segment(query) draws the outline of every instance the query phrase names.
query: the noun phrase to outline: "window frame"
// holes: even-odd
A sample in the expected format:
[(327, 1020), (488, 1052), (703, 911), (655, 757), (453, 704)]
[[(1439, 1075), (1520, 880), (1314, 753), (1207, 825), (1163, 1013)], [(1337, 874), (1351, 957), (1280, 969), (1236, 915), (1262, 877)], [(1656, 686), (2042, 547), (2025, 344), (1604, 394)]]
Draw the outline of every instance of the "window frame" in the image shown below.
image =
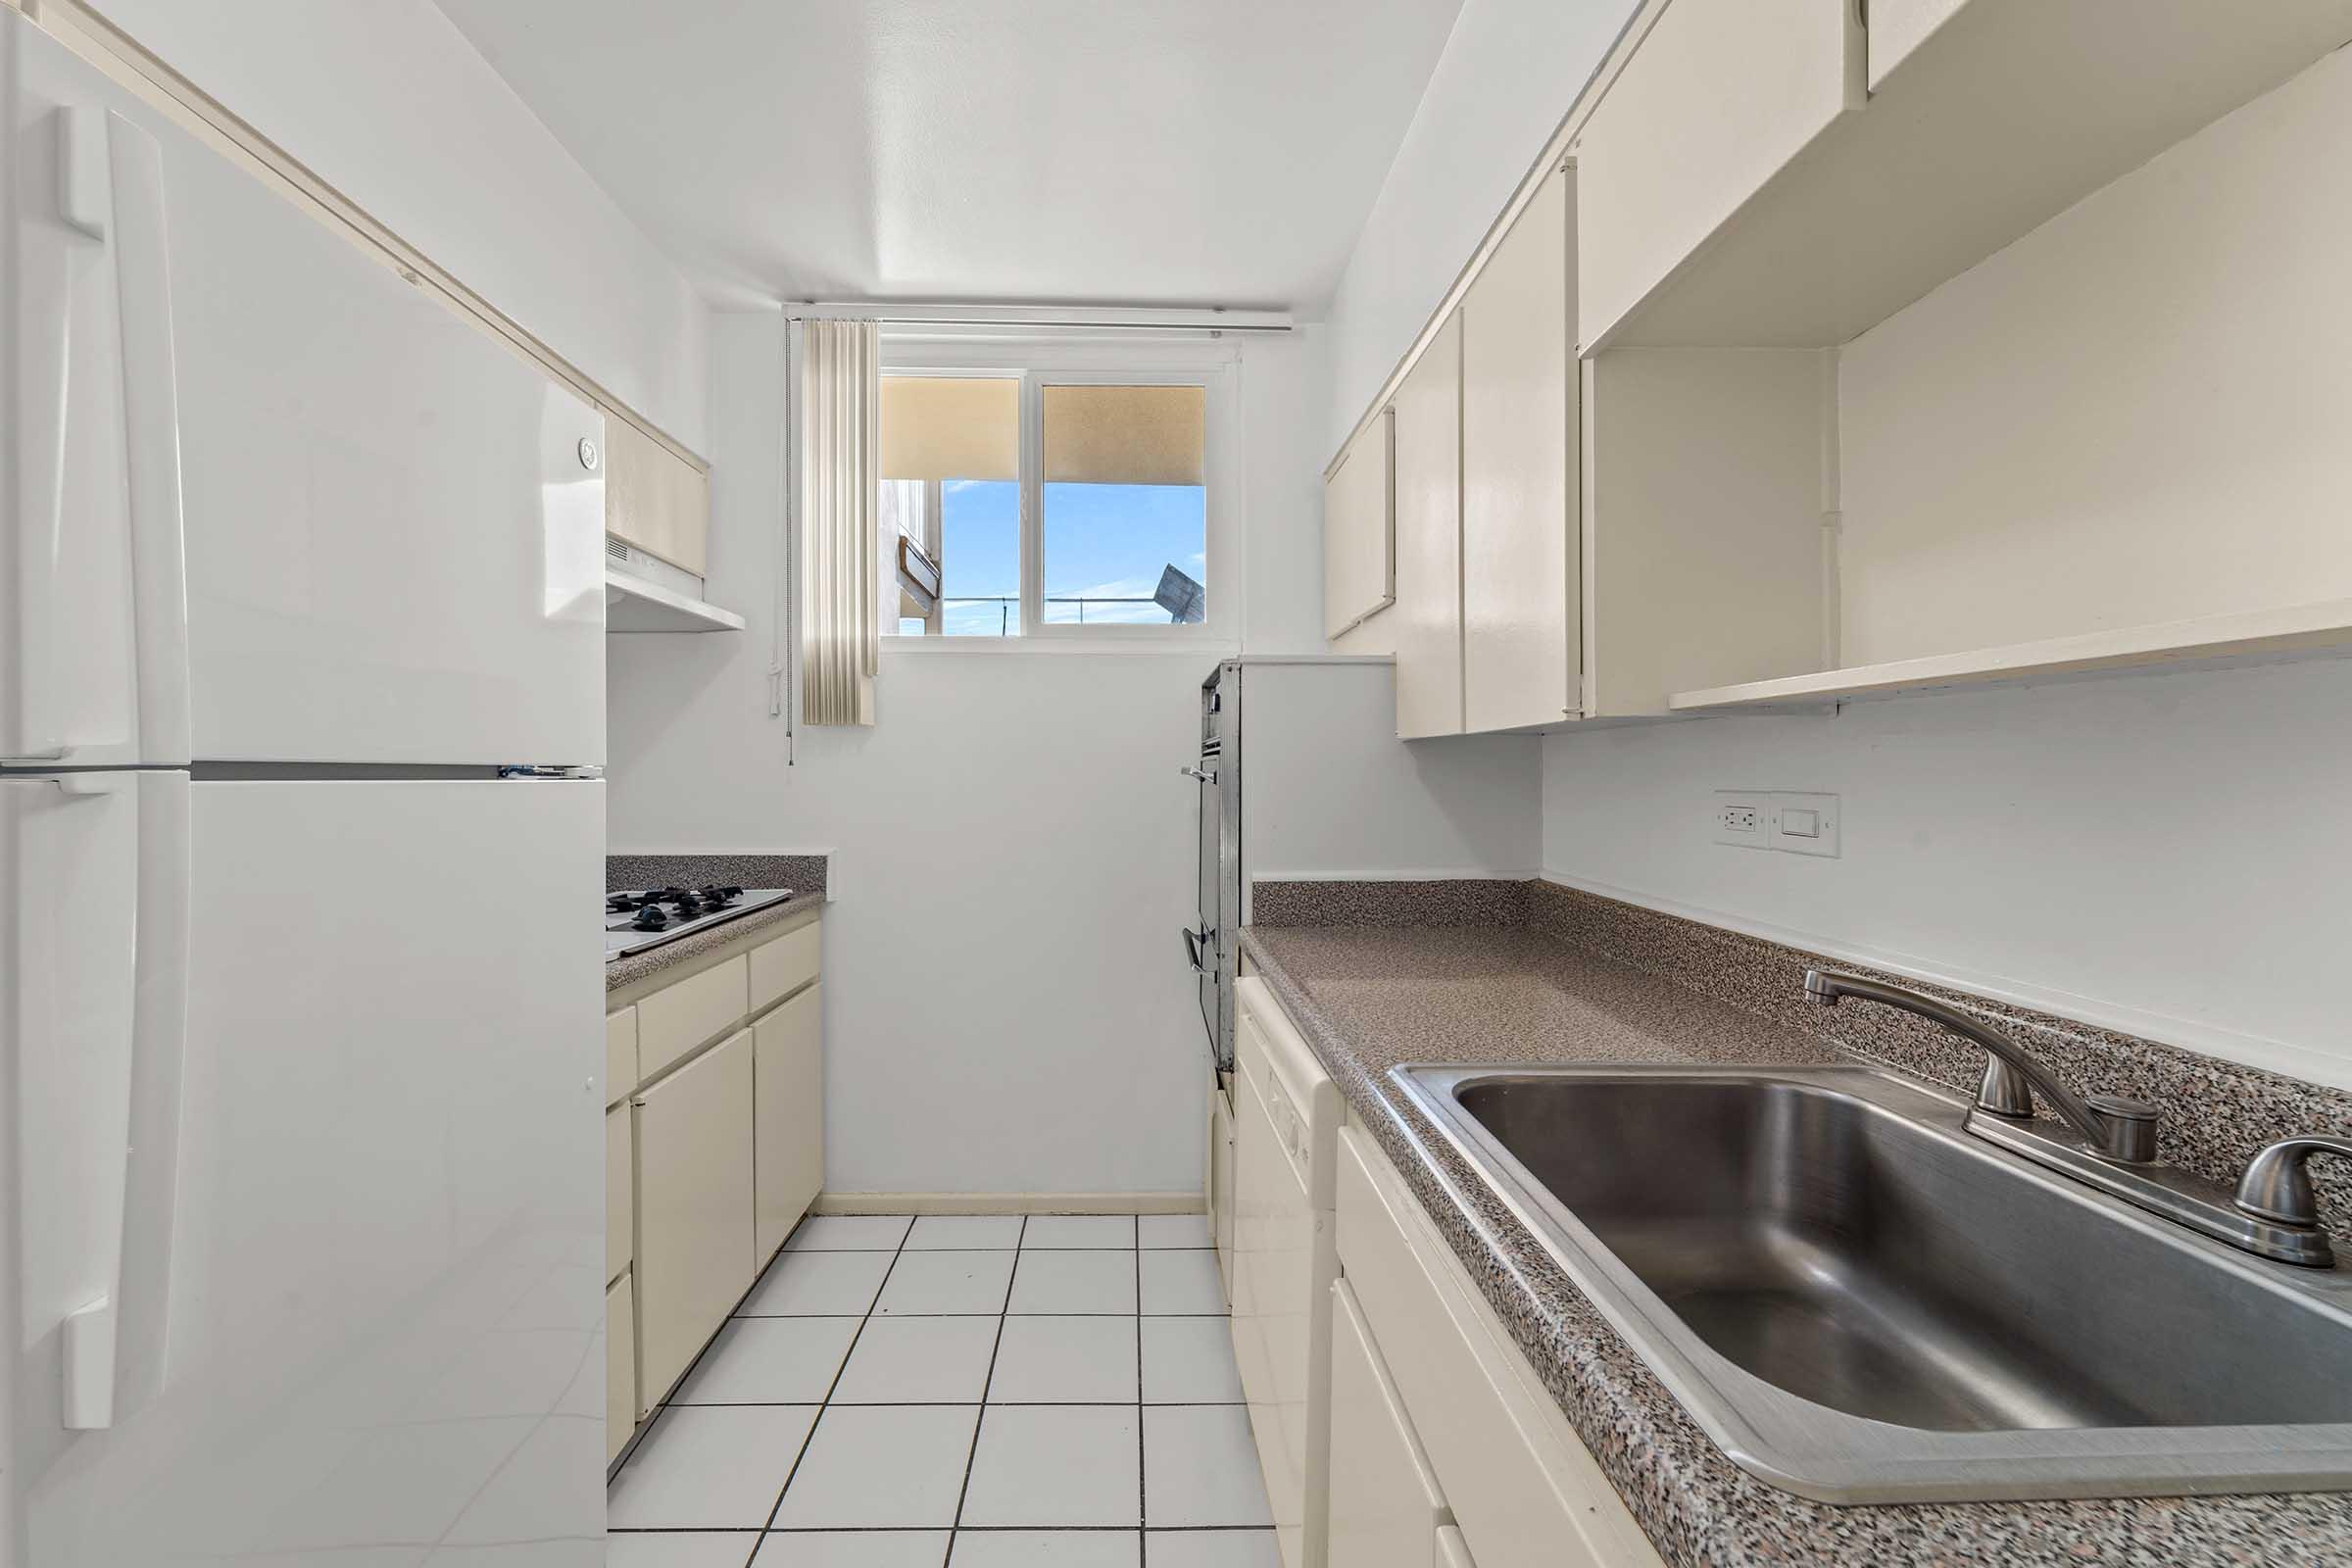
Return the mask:
[[(914, 636), (885, 632), (884, 648), (948, 651), (1075, 649), (1116, 644), (1188, 645), (1236, 643), (1241, 624), (1242, 526), (1235, 417), (1237, 350), (1221, 341), (1169, 342), (1061, 341), (1052, 338), (968, 338), (891, 334), (886, 329), (880, 346), (883, 375), (1018, 380), (1018, 533), (1020, 626), (1016, 636)], [(1204, 582), (1208, 589), (1208, 606), (1200, 622), (1049, 623), (1044, 619), (1043, 395), (1045, 387), (1075, 385), (1195, 385), (1203, 389)], [(953, 573), (953, 564), (942, 559), (943, 573)]]

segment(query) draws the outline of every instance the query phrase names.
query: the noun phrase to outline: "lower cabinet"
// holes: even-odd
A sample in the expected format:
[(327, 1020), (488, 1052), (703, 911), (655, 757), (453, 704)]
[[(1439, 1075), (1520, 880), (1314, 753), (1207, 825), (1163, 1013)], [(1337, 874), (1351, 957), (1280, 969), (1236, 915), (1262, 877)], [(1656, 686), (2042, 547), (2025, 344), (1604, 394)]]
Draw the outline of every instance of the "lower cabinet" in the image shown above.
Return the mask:
[(1230, 1086), (1219, 1085), (1210, 1092), (1207, 1120), (1206, 1186), (1205, 1203), (1217, 1254), (1220, 1279), (1227, 1306), (1231, 1307), (1234, 1265), (1235, 1217), (1235, 1138)]
[(608, 1287), (606, 1327), (607, 1378), (607, 1434), (608, 1463), (619, 1453), (630, 1439), (638, 1411), (635, 1344), (635, 1321), (632, 1279), (625, 1273)]
[[(1340, 1264), (1373, 1375), (1386, 1368), (1397, 1422), (1421, 1454), (1459, 1539), (1450, 1544), (1458, 1557), (1474, 1555), (1481, 1568), (1657, 1568), (1660, 1559), (1624, 1503), (1518, 1351), (1465, 1271), (1381, 1153), (1358, 1127), (1341, 1133), (1336, 1203)], [(1361, 1437), (1347, 1447), (1348, 1474), (1342, 1476), (1335, 1362), (1335, 1439), (1330, 1488), (1332, 1528), (1369, 1529), (1396, 1499), (1378, 1497), (1403, 1462), (1395, 1445)], [(1419, 1562), (1445, 1549), (1418, 1503), (1412, 1510)]]
[(1452, 1522), (1446, 1499), (1349, 1286), (1344, 1279), (1334, 1283), (1328, 1519), (1329, 1563), (1353, 1568), (1422, 1568), (1431, 1562), (1435, 1533)]
[(640, 1415), (674, 1383), (719, 1326), (754, 1279), (754, 1032), (747, 1028), (639, 1094), (633, 1103), (637, 1156), (635, 1262)]
[(761, 1266), (776, 1252), (817, 1194), (822, 1182), (822, 986), (809, 985), (755, 1023), (755, 1262)]

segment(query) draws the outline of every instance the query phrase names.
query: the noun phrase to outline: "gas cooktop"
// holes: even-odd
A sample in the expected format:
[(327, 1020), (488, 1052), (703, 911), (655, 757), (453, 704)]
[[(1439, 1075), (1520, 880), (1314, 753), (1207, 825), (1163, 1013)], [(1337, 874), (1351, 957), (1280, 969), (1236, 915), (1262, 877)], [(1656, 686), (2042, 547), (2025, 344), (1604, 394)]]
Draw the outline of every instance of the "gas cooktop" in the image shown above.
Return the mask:
[(793, 898), (792, 889), (748, 889), (732, 886), (707, 885), (696, 888), (669, 887), (656, 890), (614, 891), (606, 896), (607, 962), (625, 957)]

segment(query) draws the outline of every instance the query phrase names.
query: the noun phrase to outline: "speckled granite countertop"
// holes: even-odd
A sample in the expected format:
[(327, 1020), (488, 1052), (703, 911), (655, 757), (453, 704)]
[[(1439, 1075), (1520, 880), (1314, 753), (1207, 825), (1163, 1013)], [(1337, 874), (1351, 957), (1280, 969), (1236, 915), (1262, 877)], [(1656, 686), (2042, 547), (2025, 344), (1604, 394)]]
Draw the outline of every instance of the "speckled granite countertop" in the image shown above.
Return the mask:
[(681, 964), (789, 921), (802, 924), (805, 918), (814, 918), (827, 901), (820, 895), (801, 896), (694, 932), (642, 953), (606, 963), (607, 995), (633, 985), (658, 972)]
[(2137, 1568), (2244, 1568), (2253, 1564), (2352, 1564), (2352, 1494), (1832, 1507), (1766, 1486), (1727, 1460), (1552, 1260), (1386, 1079), (1387, 1068), (1403, 1060), (1481, 1062), (1592, 1061), (1814, 1063), (1841, 1059), (1829, 1043), (1520, 924), (1257, 927), (1244, 932), (1244, 949), (1333, 1074), (1355, 1117), (1375, 1135), (1667, 1561), (1681, 1568), (1831, 1568), (2133, 1565)]

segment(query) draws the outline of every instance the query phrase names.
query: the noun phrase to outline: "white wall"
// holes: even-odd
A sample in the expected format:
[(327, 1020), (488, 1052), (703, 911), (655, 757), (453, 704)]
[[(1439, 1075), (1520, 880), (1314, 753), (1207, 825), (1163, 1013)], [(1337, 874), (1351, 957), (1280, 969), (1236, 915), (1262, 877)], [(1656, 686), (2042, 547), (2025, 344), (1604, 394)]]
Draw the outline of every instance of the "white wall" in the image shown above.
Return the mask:
[(706, 367), (709, 312), (683, 276), (587, 174), (430, 0), (95, 0), (107, 17), (425, 255), (678, 440), (700, 451), (707, 440)]
[[(2322, 662), (1854, 704), (1836, 716), (1728, 717), (1549, 737), (1544, 750), (1544, 856), (1547, 873), (1638, 902), (1910, 971), (2309, 1079), (2352, 1086), (2342, 957), (2352, 929), (2352, 816), (2344, 805), (2352, 768), (2352, 662)], [(1710, 794), (1719, 788), (1828, 791), (1842, 797), (1842, 858), (1829, 860), (1711, 843)]]
[[(783, 504), (784, 327), (778, 317), (719, 314), (712, 322), (710, 598), (747, 615), (742, 635), (613, 638), (610, 649), (610, 831), (612, 850), (829, 850), (838, 903), (827, 914), (828, 1187), (837, 1191), (1195, 1192), (1200, 1179), (1204, 1047), (1176, 934), (1193, 916), (1196, 791), (1176, 770), (1197, 745), (1199, 681), (1231, 644), (1171, 651), (945, 652), (886, 646), (873, 730), (804, 729), (791, 766), (784, 725), (766, 717), (765, 693)], [(1313, 337), (1243, 345), (1245, 631), (1250, 645), (1319, 647), (1320, 554), (1312, 508), (1319, 489), (1301, 444), (1320, 416), (1322, 380)]]
[(1332, 339), (1331, 407), (1308, 466), (1318, 471), (1353, 426), (1501, 210), (1635, 9), (1634, 0), (1466, 0), (1326, 315)]

